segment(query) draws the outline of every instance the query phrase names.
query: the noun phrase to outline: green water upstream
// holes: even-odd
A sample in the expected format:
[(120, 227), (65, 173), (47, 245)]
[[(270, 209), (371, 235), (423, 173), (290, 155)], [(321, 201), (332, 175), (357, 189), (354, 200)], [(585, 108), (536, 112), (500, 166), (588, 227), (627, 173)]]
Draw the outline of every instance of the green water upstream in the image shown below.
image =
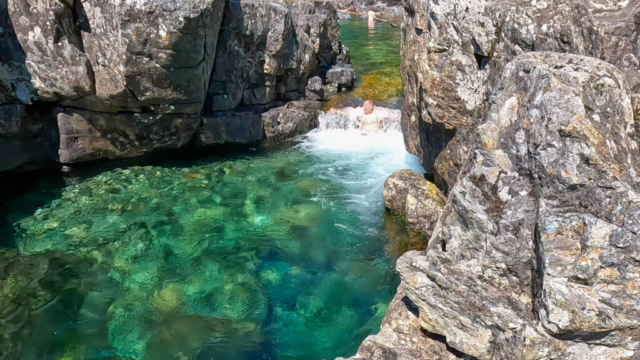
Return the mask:
[(353, 67), (357, 75), (356, 88), (351, 91), (342, 92), (330, 98), (326, 107), (361, 106), (363, 100), (372, 99), (377, 106), (400, 109), (402, 100), (402, 84), (400, 70), (401, 33), (399, 27), (394, 27), (388, 23), (377, 22), (372, 26), (368, 23), (367, 18), (357, 15), (353, 15), (352, 19), (340, 21), (341, 29), (341, 40), (349, 48)]
[[(408, 167), (421, 170), (416, 158), (406, 153), (400, 131), (371, 134), (324, 128), (312, 132), (284, 150), (258, 150), (250, 155), (164, 162), (146, 166), (123, 165), (107, 171), (93, 169), (63, 178), (64, 186), (55, 185), (52, 179), (43, 177), (2, 205), (5, 224), (0, 232), (4, 237), (0, 251), (0, 359), (41, 360), (119, 359), (316, 360), (352, 355), (365, 337), (375, 332), (399, 282), (394, 269), (395, 261), (409, 244), (402, 222), (386, 213), (382, 199), (383, 181), (395, 170)], [(356, 45), (361, 20), (342, 21), (344, 42), (351, 47), (356, 70), (365, 74), (398, 66), (399, 29), (383, 24), (375, 31), (398, 41), (375, 42), (369, 50)]]

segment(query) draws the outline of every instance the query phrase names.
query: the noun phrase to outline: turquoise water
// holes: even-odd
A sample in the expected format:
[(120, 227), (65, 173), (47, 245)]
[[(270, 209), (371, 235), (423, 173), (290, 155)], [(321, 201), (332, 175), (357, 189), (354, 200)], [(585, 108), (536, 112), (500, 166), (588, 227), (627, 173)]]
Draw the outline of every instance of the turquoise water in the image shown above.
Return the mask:
[(416, 158), (406, 153), (400, 131), (372, 134), (323, 127), (298, 140), (293, 146), (277, 150), (259, 149), (249, 155), (156, 163), (151, 166), (118, 165), (115, 169), (101, 171), (100, 164), (65, 178), (41, 178), (3, 205), (2, 213), (10, 226), (2, 228), (4, 249), (0, 249), (0, 359), (41, 360), (119, 359), (316, 360), (353, 355), (364, 338), (376, 331), (399, 282), (393, 267), (398, 256), (411, 245), (402, 222), (386, 213), (381, 195), (385, 178), (399, 168), (421, 169)]

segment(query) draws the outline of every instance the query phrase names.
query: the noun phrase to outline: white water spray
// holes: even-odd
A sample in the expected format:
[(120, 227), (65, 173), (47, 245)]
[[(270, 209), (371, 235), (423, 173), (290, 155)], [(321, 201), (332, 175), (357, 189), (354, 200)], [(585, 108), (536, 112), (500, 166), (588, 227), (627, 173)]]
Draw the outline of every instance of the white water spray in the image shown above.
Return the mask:
[(372, 131), (370, 126), (366, 126), (370, 131), (363, 130), (364, 113), (361, 108), (348, 108), (321, 114), (319, 128), (304, 136), (299, 148), (319, 160), (313, 170), (323, 178), (344, 184), (348, 201), (352, 203), (352, 208), (360, 214), (361, 219), (373, 227), (380, 220), (379, 216), (383, 202), (383, 189), (386, 178), (397, 170), (408, 168), (416, 172), (425, 173), (417, 157), (406, 152), (400, 125), (400, 110), (376, 108), (375, 113), (379, 121)]

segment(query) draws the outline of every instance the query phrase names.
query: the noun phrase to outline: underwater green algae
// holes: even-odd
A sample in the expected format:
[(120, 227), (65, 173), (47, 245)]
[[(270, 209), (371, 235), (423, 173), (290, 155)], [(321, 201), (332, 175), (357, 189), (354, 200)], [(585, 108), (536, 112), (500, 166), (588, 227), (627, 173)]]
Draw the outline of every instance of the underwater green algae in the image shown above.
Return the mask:
[[(4, 285), (0, 299), (23, 298), (45, 297), (34, 308), (65, 308), (63, 313), (36, 314), (18, 302), (9, 304), (24, 317), (6, 346), (5, 359), (225, 359), (326, 359), (353, 354), (364, 337), (378, 330), (381, 319), (398, 283), (393, 257), (388, 256), (389, 225), (363, 220), (343, 184), (323, 175), (319, 168), (335, 169), (335, 159), (321, 160), (296, 148), (263, 155), (188, 167), (136, 167), (108, 171), (63, 189), (59, 197), (16, 223), (18, 251), (10, 254), (23, 262), (36, 262), (37, 272), (19, 276), (18, 267), (1, 267), (0, 280)], [(39, 284), (48, 277), (51, 263), (60, 263), (67, 280), (63, 282), (58, 274), (45, 292)], [(379, 223), (385, 210), (376, 208)], [(405, 230), (397, 225), (398, 235)]]
[(399, 98), (402, 96), (402, 82), (400, 72), (397, 68), (390, 68), (388, 69), (379, 70), (363, 75), (360, 84), (351, 94), (354, 97), (365, 100), (370, 99), (382, 101), (387, 101)]

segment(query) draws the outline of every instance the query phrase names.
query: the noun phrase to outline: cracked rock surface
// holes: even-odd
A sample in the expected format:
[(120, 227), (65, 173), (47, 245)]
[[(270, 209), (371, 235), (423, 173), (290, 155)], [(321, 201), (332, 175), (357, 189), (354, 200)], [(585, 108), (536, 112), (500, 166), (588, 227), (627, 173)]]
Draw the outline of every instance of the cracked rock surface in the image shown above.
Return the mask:
[[(0, 158), (0, 171), (25, 168), (45, 162), (71, 163), (101, 159), (138, 156), (160, 149), (185, 147), (195, 139), (199, 146), (207, 146), (228, 143), (250, 143), (265, 138), (260, 119), (261, 113), (304, 98), (308, 79), (336, 64), (345, 62), (346, 51), (340, 44), (336, 9), (330, 4), (305, 0), (292, 2), (231, 2), (215, 0), (60, 0), (45, 1), (0, 0), (0, 45), (4, 50), (0, 56), (0, 121), (7, 127), (23, 129), (21, 133), (0, 133), (0, 149), (11, 156)], [(36, 124), (30, 132), (20, 126), (25, 123)], [(315, 110), (305, 114), (314, 117)], [(64, 117), (69, 112), (77, 116)]]
[(640, 7), (638, 1), (617, 2), (613, 1), (555, 0), (517, 2), (476, 0), (472, 1), (446, 0), (404, 0), (405, 11), (402, 56), (403, 90), (405, 98), (403, 112), (403, 128), (407, 150), (419, 156), (426, 171), (435, 176), (440, 186), (452, 188), (475, 140), (475, 130), (484, 115), (489, 98), (505, 66), (517, 56), (530, 52), (548, 51), (582, 55), (599, 58), (611, 63), (624, 72), (634, 93), (640, 82), (638, 74), (637, 32)]
[(479, 359), (631, 359), (640, 347), (639, 245), (637, 220), (640, 214), (638, 166), (639, 150), (635, 138), (635, 125), (631, 92), (623, 74), (612, 65), (593, 58), (558, 53), (531, 53), (522, 55), (507, 65), (492, 94), (472, 152), (449, 196), (448, 201), (426, 252), (409, 252), (399, 260), (398, 267), (407, 296), (418, 307), (421, 327), (431, 333), (443, 335), (451, 348)]

